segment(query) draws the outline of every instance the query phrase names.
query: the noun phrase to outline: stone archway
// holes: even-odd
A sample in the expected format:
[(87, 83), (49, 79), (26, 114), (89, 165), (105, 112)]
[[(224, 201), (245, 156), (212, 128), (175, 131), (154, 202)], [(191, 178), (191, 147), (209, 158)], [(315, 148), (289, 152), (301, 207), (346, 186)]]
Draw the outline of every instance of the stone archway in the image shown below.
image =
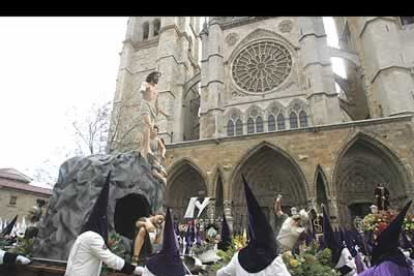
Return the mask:
[(219, 173), (219, 175), (217, 178), (215, 193), (215, 208), (214, 206), (215, 213), (215, 217), (222, 217), (224, 213), (224, 209), (223, 200), (224, 202), (223, 193), (223, 184), (221, 175)]
[(329, 214), (329, 208), (328, 193), (327, 189), (328, 185), (326, 177), (321, 167), (320, 168), (319, 164), (316, 173), (316, 198), (317, 208), (318, 212), (322, 212), (321, 205), (323, 203), (326, 207)]
[(185, 212), (190, 198), (193, 197), (199, 196), (201, 191), (205, 197), (207, 194), (207, 187), (205, 179), (202, 175), (197, 167), (193, 164), (187, 160), (183, 160), (176, 165), (172, 170), (172, 173), (169, 173), (168, 186), (164, 198), (166, 199), (167, 205), (173, 209), (178, 221), (183, 221)]
[(290, 214), (290, 208), (294, 206), (302, 208), (307, 207), (307, 192), (304, 177), (299, 167), (289, 155), (277, 148), (265, 143), (254, 149), (242, 160), (232, 179), (232, 188), (233, 212), (234, 222), (233, 226), (236, 231), (241, 231), (247, 224), (247, 219), (244, 190), (242, 184), (241, 174), (244, 174), (269, 221), (275, 227), (274, 201), (278, 193), (283, 196), (283, 211)]
[(392, 153), (389, 149), (375, 139), (361, 134), (354, 138), (343, 151), (338, 159), (334, 175), (338, 212), (340, 223), (351, 228), (353, 218), (356, 216), (362, 216), (368, 213), (369, 209), (369, 205), (375, 203), (374, 190), (376, 186), (379, 182), (383, 182), (390, 192), (391, 208), (399, 208), (407, 197), (406, 192), (405, 183), (407, 183), (406, 174), (403, 166), (396, 155)]

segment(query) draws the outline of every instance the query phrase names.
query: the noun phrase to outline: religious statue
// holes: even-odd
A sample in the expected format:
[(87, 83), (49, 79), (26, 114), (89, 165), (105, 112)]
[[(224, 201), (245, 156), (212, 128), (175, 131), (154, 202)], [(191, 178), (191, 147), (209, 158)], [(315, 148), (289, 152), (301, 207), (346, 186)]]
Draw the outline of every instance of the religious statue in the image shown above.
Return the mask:
[(289, 216), (283, 213), (281, 206), (282, 195), (278, 195), (275, 202), (275, 212), (279, 222), (278, 233), (276, 235), (276, 239), (279, 246), (279, 253), (283, 253), (292, 250), (295, 244), (300, 237), (300, 236), (305, 234), (305, 230), (309, 227), (309, 214), (302, 208), (298, 213), (296, 208), (291, 208), (292, 216)]
[(25, 238), (28, 239), (36, 237), (38, 233), (38, 229), (40, 220), (43, 213), (42, 208), (46, 202), (42, 201), (38, 201), (36, 205), (32, 207), (33, 208), (28, 211), (28, 226), (25, 233)]
[(377, 214), (378, 213), (378, 209), (377, 205), (371, 205), (370, 208), (372, 214)]
[(142, 94), (141, 108), (140, 112), (141, 116), (140, 131), (140, 152), (143, 157), (146, 158), (149, 156), (155, 156), (150, 146), (150, 141), (151, 131), (155, 123), (158, 113), (160, 113), (168, 119), (169, 117), (165, 112), (158, 107), (158, 91), (155, 89), (161, 75), (162, 74), (156, 71), (149, 74), (146, 79), (142, 84), (140, 88), (140, 91)]
[(154, 125), (151, 131), (150, 143), (150, 147), (154, 155), (150, 162), (152, 167), (151, 170), (154, 177), (166, 186), (167, 184), (167, 173), (162, 164), (162, 161), (165, 160), (165, 156), (166, 150), (165, 146), (161, 138), (159, 136), (158, 138), (158, 133), (159, 129), (157, 125)]
[(377, 187), (375, 189), (375, 198), (376, 196), (378, 210), (383, 211), (381, 210), (388, 211), (389, 205), (389, 192), (387, 188), (385, 188), (383, 183), (379, 183)]
[(148, 218), (143, 217), (138, 220), (135, 225), (136, 227), (136, 235), (134, 241), (132, 264), (137, 265), (139, 261), (143, 260), (150, 255), (153, 251), (153, 246), (161, 244), (162, 231), (165, 218), (164, 214), (159, 213)]

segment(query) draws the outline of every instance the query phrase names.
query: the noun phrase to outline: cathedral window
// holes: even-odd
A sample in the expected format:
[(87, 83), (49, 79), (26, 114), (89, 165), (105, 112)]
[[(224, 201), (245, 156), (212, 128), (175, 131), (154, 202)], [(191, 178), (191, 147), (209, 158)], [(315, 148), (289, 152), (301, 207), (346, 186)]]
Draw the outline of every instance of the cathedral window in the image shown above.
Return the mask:
[(241, 120), (242, 119), (238, 119), (236, 123), (236, 135), (238, 136), (243, 135), (243, 124)]
[(278, 130), (284, 130), (285, 128), (285, 119), (283, 115), (284, 114), (279, 114), (277, 117), (277, 124)]
[(238, 54), (233, 62), (232, 73), (233, 78), (238, 86), (248, 92), (259, 93), (269, 92), (279, 87), (284, 82), (291, 72), (292, 66), (292, 58), (287, 48), (280, 44), (274, 41), (260, 41), (249, 45)]
[(249, 134), (254, 133), (254, 120), (250, 117), (247, 122), (247, 133)]
[(263, 127), (263, 121), (262, 116), (261, 118), (260, 116), (256, 118), (256, 132), (259, 133), (263, 132), (264, 128)]
[(159, 19), (155, 19), (153, 22), (153, 29), (154, 35), (153, 35), (154, 37), (159, 35), (160, 27), (161, 23)]
[(234, 136), (234, 122), (231, 120), (228, 121), (227, 130), (227, 136)]
[(404, 17), (400, 17), (401, 23), (403, 26), (407, 25), (414, 24), (414, 17), (412, 16), (408, 16)]
[(298, 119), (296, 113), (292, 111), (290, 115), (290, 127), (291, 129), (295, 129), (298, 128)]
[(273, 115), (269, 115), (268, 120), (268, 131), (275, 131), (276, 127), (275, 129), (275, 117)]
[(143, 25), (143, 39), (144, 41), (148, 40), (149, 36), (149, 24), (148, 22), (144, 22)]
[(307, 116), (306, 112), (302, 110), (299, 114), (300, 127), (307, 127), (308, 125)]

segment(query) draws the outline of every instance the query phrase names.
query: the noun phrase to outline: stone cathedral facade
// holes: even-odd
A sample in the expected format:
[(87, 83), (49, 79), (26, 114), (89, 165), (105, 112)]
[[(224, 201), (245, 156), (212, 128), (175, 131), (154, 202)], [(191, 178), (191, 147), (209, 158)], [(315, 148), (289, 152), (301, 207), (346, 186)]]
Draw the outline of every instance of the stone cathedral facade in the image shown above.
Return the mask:
[[(118, 150), (133, 150), (139, 147), (135, 125), (138, 119), (140, 102), (138, 89), (148, 73), (156, 69), (163, 73), (158, 87), (160, 107), (170, 115), (169, 119), (159, 116), (160, 134), (167, 144), (167, 159), (165, 164), (169, 174), (166, 201), (178, 212), (184, 212), (189, 198), (201, 194), (214, 198), (214, 203), (209, 212), (218, 216), (225, 214), (235, 229), (241, 228), (246, 220), (240, 174), (245, 174), (269, 219), (274, 219), (273, 202), (277, 194), (282, 194), (284, 208), (295, 206), (318, 210), (321, 203), (327, 204), (331, 216), (337, 223), (351, 227), (353, 218), (368, 212), (368, 206), (375, 202), (373, 189), (381, 181), (390, 190), (392, 208), (398, 208), (409, 198), (414, 197), (414, 123), (414, 17), (334, 17), (340, 41), (340, 49), (328, 47), (327, 37), (321, 17), (211, 17), (205, 24), (202, 17), (131, 17), (128, 22), (117, 82), (112, 120), (111, 148)], [(347, 78), (336, 75), (332, 70), (331, 57), (343, 58)], [(334, 84), (340, 87), (339, 94)]]

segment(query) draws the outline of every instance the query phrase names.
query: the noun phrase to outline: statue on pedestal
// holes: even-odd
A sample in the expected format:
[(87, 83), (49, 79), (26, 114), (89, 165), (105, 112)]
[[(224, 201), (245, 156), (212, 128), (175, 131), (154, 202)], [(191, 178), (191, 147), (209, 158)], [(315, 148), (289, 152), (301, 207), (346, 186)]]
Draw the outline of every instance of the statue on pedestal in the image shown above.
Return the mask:
[(161, 244), (162, 233), (165, 217), (163, 214), (159, 213), (159, 214), (152, 216), (148, 218), (140, 218), (136, 223), (136, 236), (134, 240), (133, 251), (132, 264), (137, 265), (139, 261), (144, 261), (144, 259), (153, 253), (153, 246)]
[(157, 125), (154, 125), (151, 131), (150, 142), (150, 147), (154, 155), (150, 160), (151, 166), (152, 166), (151, 171), (153, 176), (162, 183), (163, 183), (165, 187), (167, 184), (167, 173), (165, 169), (162, 164), (162, 161), (165, 160), (165, 156), (166, 150), (165, 146), (161, 138), (159, 136), (158, 138), (158, 133), (159, 129)]
[(42, 208), (46, 202), (42, 201), (38, 201), (36, 205), (32, 207), (33, 208), (28, 211), (28, 222), (29, 220), (28, 226), (25, 233), (25, 238), (28, 239), (33, 238), (37, 236), (39, 230), (38, 229), (40, 220), (43, 213)]
[(375, 198), (376, 196), (378, 210), (383, 211), (381, 210), (388, 211), (389, 205), (389, 192), (387, 188), (385, 188), (383, 183), (379, 183), (377, 187), (375, 189)]
[(149, 74), (146, 79), (142, 84), (139, 91), (140, 91), (142, 95), (140, 112), (141, 116), (140, 132), (140, 152), (143, 157), (146, 158), (149, 156), (154, 156), (154, 152), (152, 151), (150, 145), (151, 137), (151, 130), (153, 129), (158, 113), (163, 114), (168, 120), (169, 116), (165, 112), (158, 107), (158, 92), (155, 88), (161, 76), (160, 72), (155, 71)]
[(282, 196), (278, 195), (275, 201), (275, 212), (279, 223), (278, 227), (278, 231), (276, 234), (276, 240), (278, 244), (279, 249), (279, 253), (283, 253), (292, 250), (296, 242), (300, 237), (304, 235), (309, 225), (309, 214), (302, 208), (298, 213), (296, 207), (291, 208), (292, 213), (290, 217), (282, 212), (281, 204)]

